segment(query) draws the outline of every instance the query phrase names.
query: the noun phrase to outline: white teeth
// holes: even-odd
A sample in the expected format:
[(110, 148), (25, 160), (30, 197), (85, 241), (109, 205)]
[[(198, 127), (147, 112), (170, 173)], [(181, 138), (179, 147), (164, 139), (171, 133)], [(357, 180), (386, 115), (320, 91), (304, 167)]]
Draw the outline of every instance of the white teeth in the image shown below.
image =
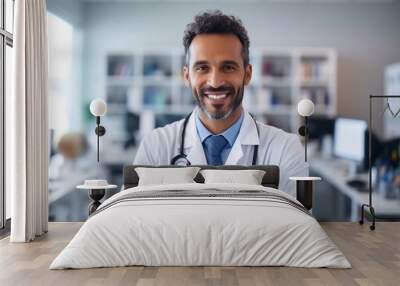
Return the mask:
[(226, 94), (222, 94), (218, 95), (212, 94), (208, 94), (207, 96), (212, 99), (222, 99), (226, 97), (228, 95)]

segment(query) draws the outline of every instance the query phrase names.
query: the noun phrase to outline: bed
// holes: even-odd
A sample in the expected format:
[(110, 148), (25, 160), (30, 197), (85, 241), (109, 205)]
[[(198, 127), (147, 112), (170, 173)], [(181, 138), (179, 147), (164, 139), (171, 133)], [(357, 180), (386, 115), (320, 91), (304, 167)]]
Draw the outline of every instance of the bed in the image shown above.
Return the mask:
[[(278, 189), (279, 183), (279, 168), (275, 166), (223, 166), (219, 167), (207, 166), (197, 166), (202, 170), (222, 169), (227, 170), (265, 170), (260, 185), (231, 183), (205, 183), (202, 175), (198, 172), (193, 183), (138, 185), (139, 177), (135, 169), (145, 166), (125, 166), (124, 171), (124, 183), (120, 192), (103, 202), (96, 212), (90, 216), (75, 236), (50, 265), (50, 269), (113, 267), (134, 265), (155, 266), (273, 266), (351, 268), (350, 264), (343, 254), (331, 240), (310, 213), (295, 199)], [(153, 167), (162, 168), (167, 166)]]

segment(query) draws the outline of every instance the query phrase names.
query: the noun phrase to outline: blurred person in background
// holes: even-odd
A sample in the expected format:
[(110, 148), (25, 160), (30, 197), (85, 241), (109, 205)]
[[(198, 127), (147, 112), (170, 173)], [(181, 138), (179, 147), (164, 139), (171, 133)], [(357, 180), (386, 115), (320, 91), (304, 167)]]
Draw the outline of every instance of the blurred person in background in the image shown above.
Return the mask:
[(105, 170), (99, 166), (96, 160), (96, 153), (90, 147), (84, 134), (76, 132), (63, 134), (58, 141), (57, 146), (58, 153), (51, 157), (49, 165), (49, 188), (50, 220), (79, 220), (87, 216), (87, 204), (89, 203), (87, 192), (76, 189), (76, 186), (83, 184), (85, 179), (107, 179)]

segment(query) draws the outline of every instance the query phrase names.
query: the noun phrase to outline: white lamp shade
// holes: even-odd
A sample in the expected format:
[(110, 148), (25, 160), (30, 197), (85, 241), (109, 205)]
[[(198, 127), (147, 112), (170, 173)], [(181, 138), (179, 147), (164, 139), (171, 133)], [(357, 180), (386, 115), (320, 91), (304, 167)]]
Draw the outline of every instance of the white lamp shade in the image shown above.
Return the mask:
[(95, 116), (101, 116), (105, 115), (105, 114), (107, 110), (107, 106), (104, 100), (100, 99), (93, 99), (90, 105), (90, 112)]
[(298, 114), (304, 117), (306, 117), (311, 116), (314, 112), (314, 104), (311, 100), (307, 99), (302, 99), (298, 104)]

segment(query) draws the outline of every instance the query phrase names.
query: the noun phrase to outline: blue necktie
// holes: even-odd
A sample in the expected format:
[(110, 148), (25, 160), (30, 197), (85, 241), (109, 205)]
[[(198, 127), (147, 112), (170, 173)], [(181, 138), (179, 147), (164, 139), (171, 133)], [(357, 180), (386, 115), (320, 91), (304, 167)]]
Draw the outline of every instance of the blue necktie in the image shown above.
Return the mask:
[(204, 143), (206, 150), (206, 155), (208, 163), (208, 164), (216, 166), (217, 165), (222, 165), (222, 159), (221, 155), (222, 151), (228, 142), (223, 135), (211, 135), (205, 139)]

